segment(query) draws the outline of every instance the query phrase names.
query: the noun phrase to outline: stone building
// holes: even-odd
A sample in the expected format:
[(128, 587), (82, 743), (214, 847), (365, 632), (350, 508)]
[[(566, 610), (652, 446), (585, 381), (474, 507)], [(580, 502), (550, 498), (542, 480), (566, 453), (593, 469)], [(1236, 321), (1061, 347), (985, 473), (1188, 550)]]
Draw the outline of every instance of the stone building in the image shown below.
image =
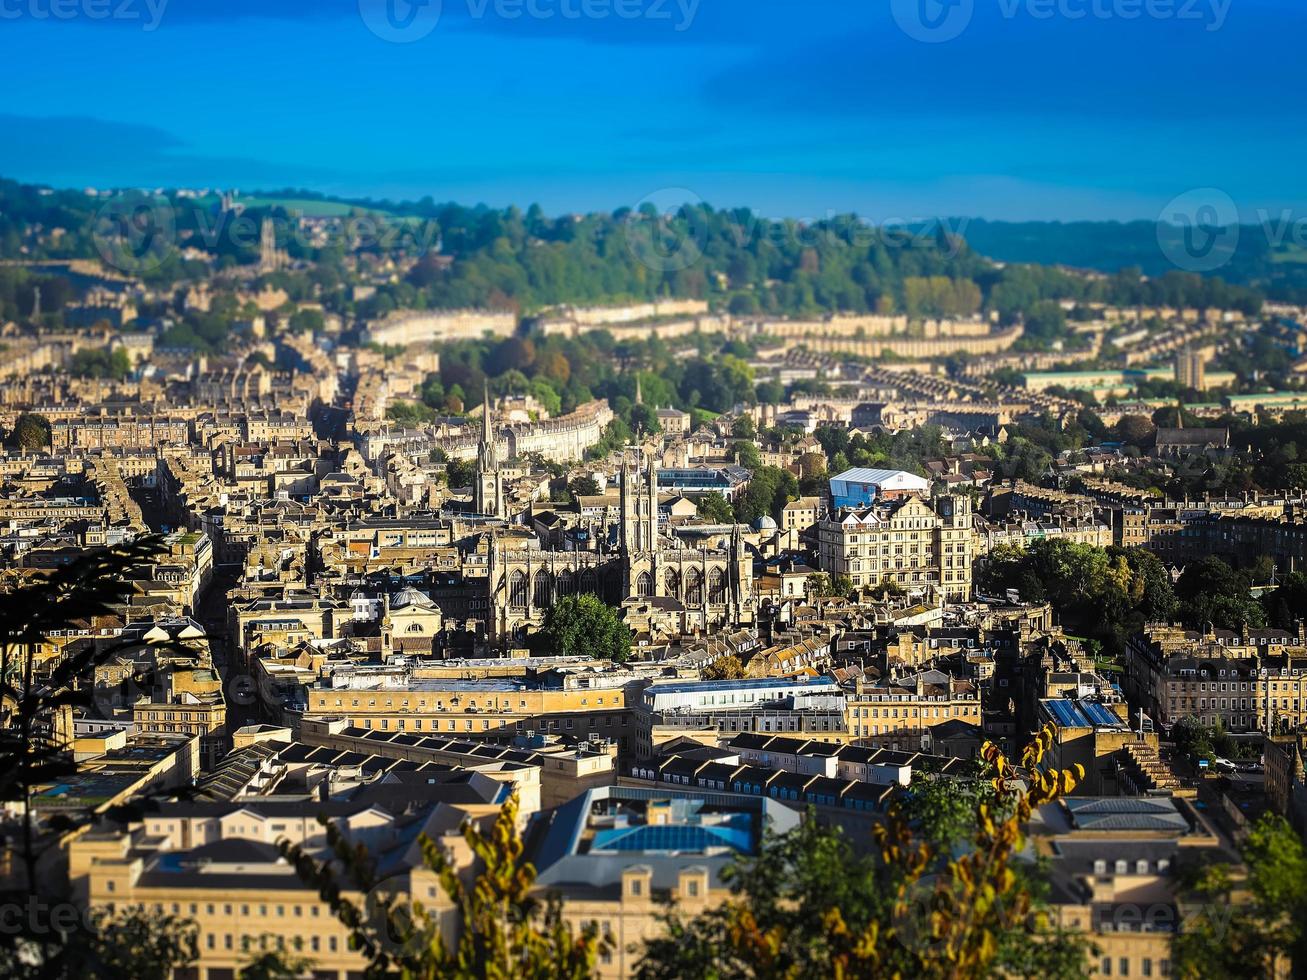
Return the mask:
[[(635, 629), (658, 629), (693, 634), (754, 621), (752, 562), (739, 527), (732, 532), (728, 548), (692, 547), (664, 535), (659, 525), (657, 460), (650, 455), (641, 468), (634, 455), (627, 455), (620, 472), (619, 516), (615, 546), (595, 551), (544, 551), (508, 534), (496, 535), (491, 545), (489, 569), (490, 637), (500, 640), (518, 639), (543, 624), (548, 609), (562, 596), (585, 593), (596, 594), (610, 605), (627, 607), (629, 621)], [(486, 474), (478, 472), (477, 487), (492, 487)]]

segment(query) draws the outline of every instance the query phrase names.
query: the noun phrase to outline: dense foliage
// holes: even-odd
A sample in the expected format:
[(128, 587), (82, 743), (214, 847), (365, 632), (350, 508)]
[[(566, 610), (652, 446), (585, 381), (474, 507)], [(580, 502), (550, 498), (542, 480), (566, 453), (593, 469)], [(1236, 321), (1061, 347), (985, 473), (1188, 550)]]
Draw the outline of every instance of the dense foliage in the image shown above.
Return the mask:
[[(1058, 301), (1259, 309), (1262, 299), (1253, 291), (1173, 270), (1147, 279), (1134, 267), (1108, 277), (1090, 277), (1063, 269), (1030, 265), (994, 265), (941, 225), (878, 228), (850, 214), (809, 223), (765, 219), (747, 209), (720, 210), (698, 203), (661, 215), (651, 208), (551, 217), (540, 209), (469, 207), (425, 199), (416, 202), (332, 201), (345, 220), (378, 232), (335, 236), (316, 246), (292, 234), (284, 244), (293, 256), (316, 262), (313, 270), (272, 272), (263, 278), (297, 300), (313, 295), (330, 311), (370, 319), (401, 309), (497, 308), (528, 315), (558, 304), (591, 305), (672, 297), (702, 299), (736, 315), (815, 315), (836, 311), (904, 314), (911, 317), (953, 317), (992, 312), (1005, 322), (1026, 319), (1024, 346), (1040, 350), (1057, 341), (1075, 344)], [(301, 191), (258, 200), (237, 218), (219, 211), (217, 198), (127, 197), (121, 204), (71, 191), (42, 192), (10, 181), (0, 181), (0, 258), (97, 258), (105, 241), (103, 208), (140, 207), (149, 215), (161, 212), (168, 238), (178, 244), (199, 244), (223, 268), (258, 260), (257, 226), (264, 217), (291, 228), (287, 198), (300, 204), (317, 196)], [(386, 284), (358, 300), (345, 286), (351, 275), (345, 257), (399, 255), (418, 260), (404, 280)], [(167, 344), (215, 348), (223, 343), (210, 314), (187, 312), (165, 337)], [(206, 267), (169, 249), (135, 272), (162, 285), (201, 277)], [(22, 274), (0, 282), (0, 306), (30, 313), (32, 283)], [(313, 329), (317, 313), (298, 313), (288, 323), (290, 330)], [(33, 239), (28, 232), (35, 226), (65, 229), (60, 237)], [(53, 310), (63, 303), (52, 295)]]
[(50, 446), (52, 441), (52, 431), (51, 424), (45, 416), (33, 413), (21, 413), (15, 421), (13, 429), (8, 433), (7, 445), (25, 452), (39, 451)]
[(1147, 622), (1178, 621), (1192, 629), (1213, 628), (1235, 630), (1263, 627), (1269, 621), (1286, 629), (1294, 626), (1304, 607), (1300, 604), (1307, 595), (1307, 578), (1296, 572), (1260, 600), (1251, 592), (1257, 570), (1237, 570), (1214, 555), (1189, 563), (1173, 585), (1167, 569), (1157, 557), (1145, 549), (1101, 548), (1054, 538), (1034, 542), (1026, 549), (999, 545), (976, 569), (976, 588), (983, 594), (1002, 594), (1014, 588), (1025, 601), (1052, 603), (1067, 628), (1101, 641), (1111, 652), (1119, 652), (1126, 637)]
[(1190, 864), (1181, 869), (1189, 892), (1186, 898), (1199, 909), (1175, 940), (1175, 967), (1183, 978), (1251, 977), (1268, 978), (1299, 974), (1298, 965), (1307, 960), (1307, 851), (1299, 834), (1280, 816), (1267, 815), (1254, 824), (1239, 848), (1247, 869), (1246, 883), (1235, 881), (1231, 868), (1223, 864)]
[(1176, 597), (1166, 568), (1155, 555), (1143, 549), (1101, 548), (1060, 539), (1046, 539), (1033, 542), (1026, 550), (999, 545), (977, 569), (976, 588), (980, 594), (1001, 595), (1014, 588), (1025, 602), (1051, 602), (1068, 629), (1102, 641), (1114, 652), (1123, 648), (1125, 637), (1150, 621), (1167, 620), (1176, 610)]
[(617, 611), (594, 595), (582, 594), (561, 597), (548, 611), (538, 639), (551, 655), (612, 660), (621, 663), (630, 658), (632, 633)]

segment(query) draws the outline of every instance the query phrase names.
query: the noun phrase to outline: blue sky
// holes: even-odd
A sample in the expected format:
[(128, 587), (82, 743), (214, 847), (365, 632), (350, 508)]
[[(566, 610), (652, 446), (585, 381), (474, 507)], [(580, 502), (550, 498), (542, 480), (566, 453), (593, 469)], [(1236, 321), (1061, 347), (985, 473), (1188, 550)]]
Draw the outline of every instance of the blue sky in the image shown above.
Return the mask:
[[(957, 215), (1023, 219), (1156, 218), (1166, 201), (1195, 188), (1217, 187), (1245, 214), (1307, 209), (1307, 84), (1295, 53), (1307, 35), (1307, 6), (1299, 0), (949, 0), (727, 0), (439, 0), (439, 10), (387, 0), (0, 0), (0, 174), (64, 186), (299, 186), (342, 194), (543, 205), (550, 212), (611, 208), (679, 196), (806, 219), (853, 210), (875, 221)], [(401, 44), (386, 39), (410, 13), (422, 38)]]

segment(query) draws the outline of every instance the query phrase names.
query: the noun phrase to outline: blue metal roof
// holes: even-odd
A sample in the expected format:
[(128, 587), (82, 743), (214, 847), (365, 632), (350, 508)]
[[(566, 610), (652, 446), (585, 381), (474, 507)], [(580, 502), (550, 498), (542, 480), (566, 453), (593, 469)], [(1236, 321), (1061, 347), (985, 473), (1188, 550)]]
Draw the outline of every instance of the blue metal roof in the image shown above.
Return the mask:
[(1124, 724), (1120, 718), (1103, 704), (1097, 702), (1066, 699), (1047, 699), (1043, 703), (1057, 725), (1064, 728), (1123, 727)]
[(750, 817), (746, 814), (733, 815), (731, 823), (741, 824), (736, 826), (710, 826), (675, 824), (629, 827), (597, 832), (590, 851), (660, 852), (702, 853), (709, 849), (726, 847), (741, 853), (750, 853)]

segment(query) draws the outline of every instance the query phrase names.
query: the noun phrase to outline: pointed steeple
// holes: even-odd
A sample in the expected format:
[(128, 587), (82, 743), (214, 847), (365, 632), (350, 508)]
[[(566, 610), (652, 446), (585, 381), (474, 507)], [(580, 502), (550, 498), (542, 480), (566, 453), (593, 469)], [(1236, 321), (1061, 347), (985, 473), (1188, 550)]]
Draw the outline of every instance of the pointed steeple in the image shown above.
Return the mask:
[(641, 380), (639, 372), (636, 372), (635, 385), (635, 405), (643, 405)]

